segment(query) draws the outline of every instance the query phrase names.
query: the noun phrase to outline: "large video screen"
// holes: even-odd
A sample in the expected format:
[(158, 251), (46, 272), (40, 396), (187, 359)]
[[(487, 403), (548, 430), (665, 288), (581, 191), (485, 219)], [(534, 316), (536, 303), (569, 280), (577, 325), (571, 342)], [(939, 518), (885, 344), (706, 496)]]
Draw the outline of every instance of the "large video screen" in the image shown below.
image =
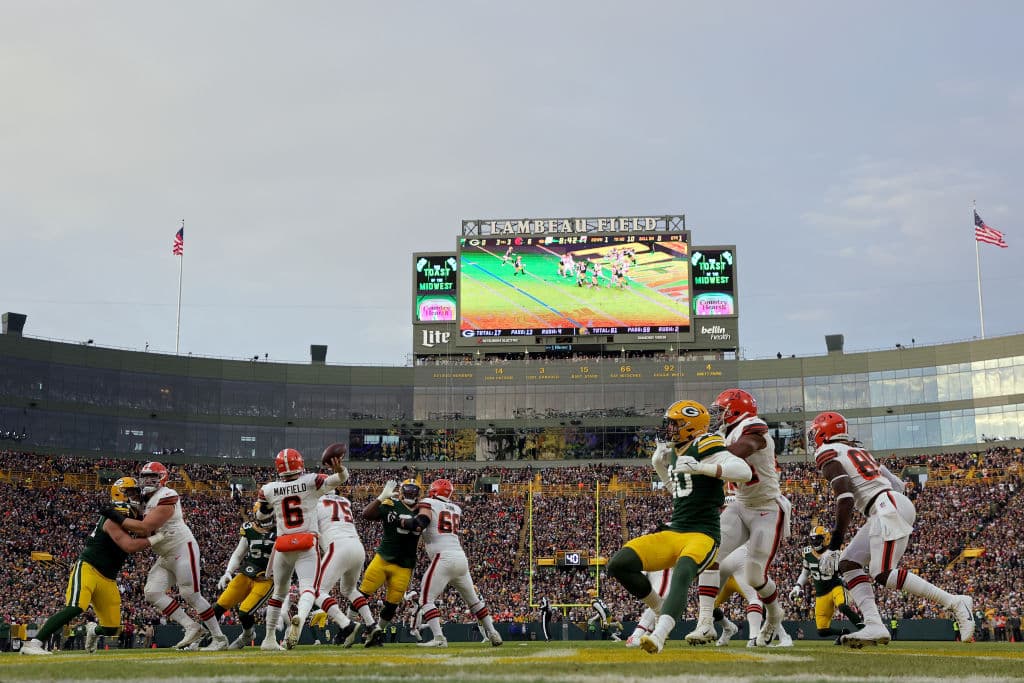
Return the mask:
[(480, 337), (509, 337), (602, 334), (689, 334), (691, 326), (691, 299), (689, 250), (685, 234), (660, 233), (656, 234), (580, 234), (525, 237), (462, 237), (459, 249), (459, 319), (461, 344)]
[(693, 291), (694, 313), (696, 317), (715, 316), (732, 316), (737, 315), (735, 288), (735, 249), (730, 247), (703, 247), (693, 246), (691, 251), (692, 287)]
[(413, 322), (454, 322), (456, 318), (457, 292), (457, 262), (455, 253), (439, 253), (435, 254), (414, 254), (414, 301)]

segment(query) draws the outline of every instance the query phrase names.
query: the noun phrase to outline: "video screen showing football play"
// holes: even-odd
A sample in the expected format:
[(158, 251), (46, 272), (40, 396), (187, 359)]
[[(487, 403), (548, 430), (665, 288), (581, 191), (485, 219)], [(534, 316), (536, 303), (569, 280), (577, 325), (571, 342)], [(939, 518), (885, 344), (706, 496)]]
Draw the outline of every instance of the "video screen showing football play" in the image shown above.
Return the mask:
[(646, 235), (606, 235), (584, 234), (519, 237), (460, 238), (459, 248), (460, 338), (467, 339), (481, 337), (649, 333), (656, 332), (687, 334), (691, 326), (691, 294), (689, 248), (684, 234), (665, 233)]

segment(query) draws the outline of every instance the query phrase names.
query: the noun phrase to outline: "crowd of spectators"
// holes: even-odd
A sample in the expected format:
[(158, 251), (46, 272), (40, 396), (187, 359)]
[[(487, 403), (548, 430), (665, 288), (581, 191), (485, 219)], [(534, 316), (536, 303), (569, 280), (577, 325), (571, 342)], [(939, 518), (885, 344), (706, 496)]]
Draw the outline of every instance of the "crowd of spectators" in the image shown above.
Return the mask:
[[(376, 495), (385, 478), (418, 478), (424, 485), (442, 476), (457, 483), (456, 501), (463, 507), (462, 538), (479, 591), (499, 618), (506, 621), (538, 618), (531, 605), (529, 552), (531, 536), (527, 523), (528, 483), (532, 484), (532, 538), (534, 558), (553, 558), (558, 550), (580, 550), (592, 557), (610, 557), (628, 539), (652, 531), (671, 514), (669, 494), (653, 485), (650, 466), (593, 464), (584, 466), (517, 468), (491, 466), (481, 469), (443, 468), (353, 469), (348, 491), (357, 512)], [(896, 472), (910, 472), (905, 466), (926, 466), (929, 479), (915, 478), (909, 490), (917, 508), (918, 520), (902, 565), (950, 592), (973, 594), (980, 619), (994, 630), (1002, 616), (1011, 634), (1024, 578), (1024, 501), (1021, 497), (1022, 453), (995, 447), (987, 452), (924, 456), (887, 463)], [(6, 502), (0, 515), (0, 614), (10, 623), (40, 623), (62, 605), (67, 573), (96, 521), (95, 512), (107, 491), (97, 476), (102, 472), (136, 473), (138, 461), (45, 456), (16, 451), (0, 451), (0, 498)], [(182, 493), (183, 512), (199, 542), (202, 554), (203, 594), (212, 601), (217, 595), (215, 584), (236, 544), (238, 526), (251, 510), (252, 492), (233, 490), (228, 483), (246, 479), (259, 483), (273, 479), (270, 467), (193, 464), (173, 466), (171, 485)], [(793, 533), (779, 549), (771, 573), (785, 594), (800, 574), (802, 549), (814, 524), (832, 525), (833, 496), (810, 464), (782, 464), (783, 486), (794, 506)], [(642, 607), (613, 582), (591, 570), (534, 567), (532, 602), (545, 595), (554, 603), (585, 605), (588, 590), (597, 587), (617, 618), (628, 621), (637, 618)], [(152, 557), (145, 552), (129, 557), (118, 583), (122, 591), (125, 616), (139, 630), (161, 619), (145, 602), (141, 591)], [(882, 614), (903, 619), (945, 617), (940, 608), (899, 592), (879, 589), (878, 600)], [(472, 621), (456, 593), (448, 590), (438, 605), (447, 621)], [(813, 618), (813, 597), (808, 586), (800, 598), (785, 603), (790, 618)], [(369, 560), (380, 537), (380, 524), (357, 522)], [(97, 475), (94, 486), (65, 486), (64, 474)], [(589, 607), (569, 608), (568, 619), (585, 621)], [(726, 608), (735, 619), (742, 619), (743, 607), (736, 598)], [(985, 549), (978, 557), (954, 562), (968, 548)], [(51, 553), (53, 561), (33, 560), (32, 551)], [(427, 559), (422, 556), (412, 587), (416, 589)], [(595, 544), (594, 521), (600, 515), (600, 548)], [(411, 606), (403, 606), (402, 618), (411, 618)], [(497, 493), (490, 490), (492, 480), (499, 480)]]

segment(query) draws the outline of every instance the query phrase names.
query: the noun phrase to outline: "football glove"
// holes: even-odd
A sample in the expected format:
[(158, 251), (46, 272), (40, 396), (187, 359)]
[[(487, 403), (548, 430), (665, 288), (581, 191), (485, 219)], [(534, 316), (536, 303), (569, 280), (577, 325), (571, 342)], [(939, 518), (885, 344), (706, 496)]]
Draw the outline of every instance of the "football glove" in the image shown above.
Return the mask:
[(119, 526), (123, 525), (123, 522), (127, 519), (125, 515), (119, 512), (113, 505), (107, 504), (101, 506), (99, 510), (100, 514), (109, 519)]
[(700, 474), (701, 472), (700, 462), (691, 456), (684, 455), (676, 459), (675, 472), (678, 474)]
[(835, 575), (839, 562), (840, 552), (833, 550), (827, 550), (819, 557), (819, 571), (822, 577), (827, 579)]
[(151, 545), (151, 546), (155, 545), (171, 535), (173, 535), (167, 532), (157, 531), (149, 536), (148, 539)]
[(377, 500), (382, 502), (392, 497), (398, 485), (397, 481), (392, 479), (387, 481), (384, 486), (380, 495), (377, 496)]
[(791, 590), (789, 596), (791, 600), (796, 600), (802, 593), (802, 587), (798, 586), (794, 586)]
[(230, 572), (225, 572), (218, 582), (217, 586), (218, 590), (224, 590), (232, 579)]

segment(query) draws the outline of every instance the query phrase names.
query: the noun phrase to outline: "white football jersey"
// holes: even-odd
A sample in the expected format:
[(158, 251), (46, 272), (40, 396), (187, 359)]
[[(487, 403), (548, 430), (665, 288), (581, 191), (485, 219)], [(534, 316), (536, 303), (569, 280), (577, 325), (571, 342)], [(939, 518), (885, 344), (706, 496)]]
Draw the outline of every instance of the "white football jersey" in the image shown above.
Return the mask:
[(174, 506), (174, 511), (168, 520), (160, 527), (159, 531), (165, 532), (174, 531), (172, 535), (153, 545), (153, 551), (158, 555), (166, 555), (179, 546), (195, 539), (190, 529), (184, 521), (179, 496), (175, 490), (165, 486), (160, 488), (146, 501), (144, 515), (159, 506)]
[(330, 475), (307, 472), (290, 481), (275, 481), (262, 486), (258, 496), (259, 500), (265, 501), (273, 507), (274, 511), (278, 536), (300, 533), (319, 533), (317, 506), (320, 497), (334, 490), (324, 485)]
[(321, 497), (316, 507), (321, 546), (325, 547), (336, 540), (345, 539), (359, 539), (358, 533), (354, 524), (354, 518), (350, 501), (346, 498), (333, 493), (329, 493)]
[(883, 475), (879, 464), (867, 450), (854, 445), (838, 442), (822, 444), (815, 452), (815, 463), (820, 472), (827, 462), (839, 462), (848, 478), (852, 488), (856, 508), (864, 514), (868, 504), (881, 492), (893, 489), (887, 477)]
[(765, 447), (752, 453), (745, 460), (753, 472), (751, 481), (739, 484), (736, 490), (737, 501), (751, 507), (765, 505), (775, 500), (781, 493), (775, 446), (767, 425), (761, 418), (755, 416), (743, 419), (733, 427), (725, 438), (726, 447), (736, 443), (743, 435), (754, 434), (762, 436), (766, 442)]
[(432, 556), (442, 552), (463, 552), (458, 535), (461, 518), (461, 508), (454, 503), (434, 498), (423, 498), (417, 505), (417, 512), (428, 510), (432, 512), (431, 523), (423, 530), (422, 535), (428, 555)]

